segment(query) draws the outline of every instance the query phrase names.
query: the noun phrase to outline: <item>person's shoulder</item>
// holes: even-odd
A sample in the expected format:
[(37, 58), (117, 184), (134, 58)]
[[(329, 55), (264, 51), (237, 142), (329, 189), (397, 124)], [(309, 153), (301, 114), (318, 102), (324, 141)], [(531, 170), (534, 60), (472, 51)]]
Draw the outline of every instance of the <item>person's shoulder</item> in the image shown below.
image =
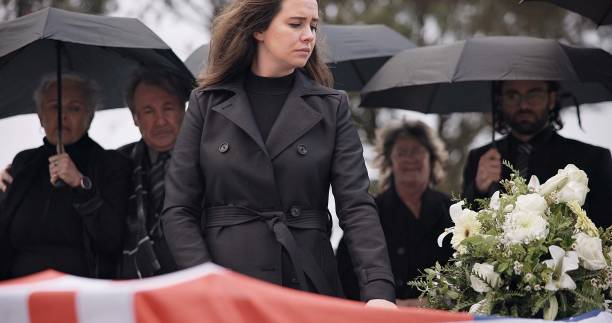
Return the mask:
[(495, 140), (494, 144), (490, 142), (484, 145), (474, 148), (469, 151), (469, 155), (478, 157), (482, 155), (486, 152), (493, 147), (499, 147), (499, 146), (504, 144), (507, 139), (507, 137), (503, 137), (503, 138)]
[(129, 143), (122, 146), (116, 149), (116, 151), (129, 158), (131, 152), (136, 144), (138, 144), (139, 140), (135, 142)]
[(26, 164), (41, 152), (42, 146), (38, 147), (24, 150), (16, 154), (11, 164), (13, 169), (14, 169), (20, 165)]
[(430, 189), (429, 191), (434, 200), (439, 201), (445, 203), (452, 203), (452, 199), (451, 198), (448, 194), (434, 189)]
[(606, 148), (587, 143), (574, 139), (564, 137), (557, 133), (555, 133), (555, 137), (558, 141), (564, 148), (564, 150), (569, 151), (580, 153), (605, 154), (610, 154), (610, 150)]
[(96, 155), (96, 160), (106, 165), (114, 165), (121, 168), (131, 169), (132, 165), (131, 161), (128, 156), (122, 153), (117, 150), (106, 149), (94, 142), (95, 144), (95, 150), (94, 154)]

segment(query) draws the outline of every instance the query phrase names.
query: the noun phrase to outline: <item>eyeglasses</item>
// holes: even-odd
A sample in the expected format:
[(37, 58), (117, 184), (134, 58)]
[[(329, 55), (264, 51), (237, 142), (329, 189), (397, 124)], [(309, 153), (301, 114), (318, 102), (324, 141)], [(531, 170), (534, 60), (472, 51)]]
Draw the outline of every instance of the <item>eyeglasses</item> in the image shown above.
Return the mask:
[(502, 105), (510, 107), (515, 107), (519, 106), (523, 102), (527, 102), (528, 104), (533, 106), (545, 104), (547, 97), (548, 92), (542, 89), (535, 89), (530, 91), (523, 95), (516, 91), (510, 91), (503, 93), (502, 98)]

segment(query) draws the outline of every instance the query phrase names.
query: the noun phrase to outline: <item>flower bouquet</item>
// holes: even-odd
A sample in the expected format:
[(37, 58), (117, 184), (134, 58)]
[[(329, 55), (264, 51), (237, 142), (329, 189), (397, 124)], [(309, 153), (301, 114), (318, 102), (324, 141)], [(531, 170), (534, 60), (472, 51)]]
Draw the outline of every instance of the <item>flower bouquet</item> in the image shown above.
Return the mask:
[(419, 289), (427, 300), (430, 307), (455, 311), (467, 311), (476, 314), (524, 317), (541, 317), (552, 320), (558, 317), (568, 317), (596, 309), (607, 310), (612, 282), (612, 227), (605, 230), (596, 227), (582, 208), (588, 189), (588, 178), (585, 172), (570, 163), (542, 185), (534, 175), (528, 184), (509, 163), (504, 162), (512, 171), (511, 179), (500, 182), (507, 193), (495, 192), (490, 199), (476, 200), (482, 210), (477, 212), (464, 207), (465, 202), (461, 201), (450, 206), (450, 214), (455, 226), (445, 230), (437, 240), (440, 246), (446, 235), (452, 234), (451, 245), (456, 252), (446, 265), (442, 266), (438, 264), (425, 270), (417, 279), (409, 284)]

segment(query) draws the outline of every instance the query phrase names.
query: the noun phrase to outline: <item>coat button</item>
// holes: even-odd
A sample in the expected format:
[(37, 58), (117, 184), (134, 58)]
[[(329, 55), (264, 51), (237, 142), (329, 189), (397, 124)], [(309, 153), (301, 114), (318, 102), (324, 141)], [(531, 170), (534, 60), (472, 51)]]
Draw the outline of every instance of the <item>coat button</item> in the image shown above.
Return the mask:
[(302, 156), (306, 155), (308, 151), (305, 145), (304, 144), (301, 144), (297, 145), (297, 150), (298, 154), (302, 155)]
[(229, 144), (225, 142), (221, 144), (218, 148), (219, 152), (224, 153), (226, 153), (229, 149)]
[(292, 217), (299, 217), (301, 213), (301, 210), (300, 209), (296, 207), (292, 207), (290, 210), (290, 213)]

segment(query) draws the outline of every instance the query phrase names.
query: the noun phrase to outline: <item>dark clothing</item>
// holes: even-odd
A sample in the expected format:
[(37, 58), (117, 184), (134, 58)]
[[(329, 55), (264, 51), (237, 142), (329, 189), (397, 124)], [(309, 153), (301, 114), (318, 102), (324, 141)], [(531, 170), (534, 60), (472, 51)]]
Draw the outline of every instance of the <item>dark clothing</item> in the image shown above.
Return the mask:
[(294, 73), (283, 77), (261, 77), (249, 72), (245, 81), (245, 90), (248, 96), (253, 116), (257, 124), (263, 139), (267, 139), (270, 131), (293, 85), (294, 77)]
[[(453, 226), (449, 213), (451, 202), (449, 196), (434, 190), (428, 189), (422, 194), (420, 215), (417, 219), (410, 209), (403, 203), (393, 186), (376, 197), (376, 201), (389, 253), (392, 268), (395, 279), (396, 295), (397, 299), (417, 298), (421, 293), (406, 283), (416, 278), (423, 269), (433, 266), (437, 262), (444, 264), (449, 259), (453, 251), (447, 239), (441, 249), (437, 244), (437, 237), (447, 228)], [(337, 251), (338, 269), (345, 294), (350, 299), (359, 300), (359, 291), (353, 266), (343, 238), (340, 243)]]
[[(166, 199), (162, 218), (169, 245), (180, 269), (211, 261), (245, 274), (277, 284), (283, 284), (282, 249), (291, 255), (298, 282), (305, 273), (312, 284), (300, 284), (300, 289), (326, 293), (315, 286), (325, 286), (331, 295), (342, 296), (335, 259), (329, 239), (327, 206), (330, 182), (335, 196), (338, 217), (347, 237), (348, 248), (356, 261), (365, 301), (373, 298), (394, 299), (393, 280), (385, 244), (373, 199), (368, 193), (369, 184), (360, 141), (350, 117), (346, 94), (319, 85), (297, 70), (293, 86), (266, 140), (262, 136), (252, 114), (248, 96), (243, 87), (244, 75), (226, 83), (194, 90), (174, 151), (166, 179)], [(220, 212), (225, 212), (226, 224), (220, 225)]]
[(165, 240), (161, 226), (160, 216), (163, 204), (163, 176), (166, 171), (164, 153), (157, 154), (158, 163), (157, 167), (153, 167), (147, 147), (143, 140), (119, 147), (118, 151), (131, 159), (134, 165), (131, 184), (132, 191), (130, 196), (127, 220), (127, 232), (124, 246), (121, 270), (121, 278), (142, 278), (176, 271), (176, 265)]
[[(609, 150), (574, 140), (565, 138), (556, 133), (552, 128), (547, 128), (529, 141), (533, 148), (530, 154), (526, 180), (535, 174), (542, 183), (557, 174), (558, 170), (563, 168), (570, 163), (586, 172), (589, 179), (589, 192), (586, 197), (584, 208), (589, 216), (597, 226), (606, 227), (612, 225), (612, 205), (608, 202), (612, 200), (612, 158)], [(464, 171), (463, 196), (469, 200), (490, 196), (499, 186), (486, 193), (478, 192), (475, 181), (480, 157), (491, 148), (491, 145), (486, 145), (470, 152)], [(503, 160), (509, 160), (514, 166), (520, 141), (510, 135), (496, 141), (496, 146)], [(507, 167), (502, 166), (502, 179), (510, 179), (510, 172)]]
[(122, 224), (125, 218), (129, 185), (127, 177), (131, 169), (129, 161), (116, 152), (105, 150), (86, 135), (75, 143), (66, 147), (66, 151), (80, 172), (91, 179), (93, 186), (91, 190), (84, 190), (67, 186), (55, 189), (49, 182), (48, 158), (55, 154), (55, 147), (47, 142), (41, 147), (20, 152), (13, 161), (11, 171), (15, 175), (6, 197), (0, 206), (0, 256), (2, 263), (0, 270), (0, 278), (18, 277), (47, 269), (53, 269), (75, 275), (99, 278), (115, 278), (117, 265), (120, 254), (123, 235)]

